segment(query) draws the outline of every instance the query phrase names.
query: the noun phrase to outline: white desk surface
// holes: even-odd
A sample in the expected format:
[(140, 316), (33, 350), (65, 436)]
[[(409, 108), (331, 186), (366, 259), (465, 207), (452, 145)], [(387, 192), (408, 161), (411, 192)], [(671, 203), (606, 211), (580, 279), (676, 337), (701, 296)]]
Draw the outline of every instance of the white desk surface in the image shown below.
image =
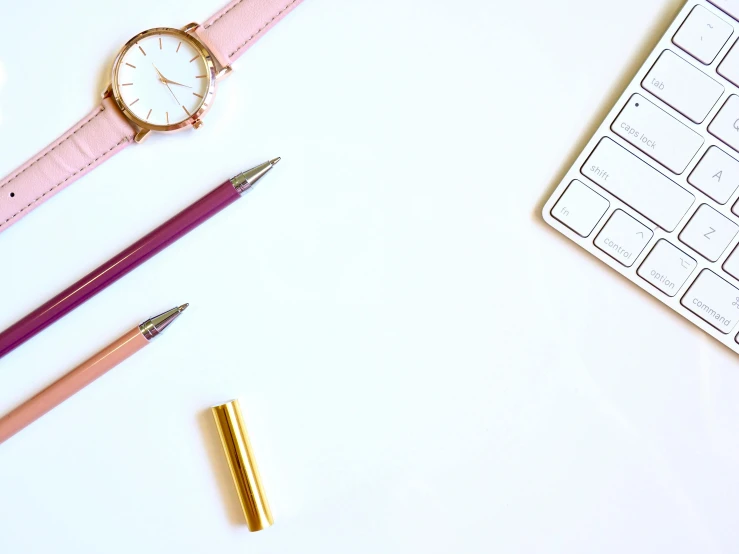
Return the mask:
[[(201, 130), (154, 138), (121, 153), (0, 236), (0, 328), (4, 328), (232, 174), (278, 154), (284, 160), (249, 196), (0, 361), (0, 413), (5, 412), (149, 315), (186, 301), (192, 307), (166, 336), (0, 448), (0, 553), (288, 553), (725, 553), (739, 549), (739, 372), (735, 356), (544, 225), (538, 214), (554, 183), (681, 1), (677, 0), (470, 2), (390, 0), (356, 2), (308, 0), (241, 59)], [(0, 175), (11, 171), (85, 114), (99, 98), (118, 47), (142, 29), (206, 19), (222, 0), (25, 2), (2, 1), (6, 16), (0, 46)], [(277, 523), (271, 530), (251, 535), (244, 526), (208, 407), (240, 397)]]

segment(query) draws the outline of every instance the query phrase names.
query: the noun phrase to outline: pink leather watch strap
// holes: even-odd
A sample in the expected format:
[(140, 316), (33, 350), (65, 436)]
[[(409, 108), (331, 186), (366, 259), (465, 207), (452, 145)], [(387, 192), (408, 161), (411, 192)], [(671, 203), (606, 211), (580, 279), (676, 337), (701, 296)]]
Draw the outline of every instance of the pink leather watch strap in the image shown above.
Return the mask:
[(8, 228), (43, 202), (91, 170), (106, 159), (131, 143), (135, 134), (134, 130), (124, 117), (111, 98), (106, 98), (100, 105), (48, 147), (0, 181), (0, 233)]
[(275, 25), (303, 0), (234, 0), (195, 30), (195, 33), (213, 54), (221, 67), (229, 66), (236, 60), (267, 31)]
[[(91, 170), (133, 141), (135, 131), (117, 107), (111, 98), (106, 98), (99, 106), (47, 148), (0, 181), (0, 232), (4, 231), (43, 202)], [(229, 66), (237, 59), (268, 30), (295, 8), (303, 0), (234, 0), (198, 28), (194, 32), (210, 50), (222, 68)]]

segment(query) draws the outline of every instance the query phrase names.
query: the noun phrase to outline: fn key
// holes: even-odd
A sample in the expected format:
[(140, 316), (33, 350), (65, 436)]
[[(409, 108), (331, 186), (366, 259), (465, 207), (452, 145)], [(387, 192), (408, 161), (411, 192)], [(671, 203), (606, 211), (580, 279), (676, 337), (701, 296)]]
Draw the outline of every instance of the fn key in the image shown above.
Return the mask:
[(553, 208), (550, 214), (555, 218), (582, 237), (588, 237), (610, 206), (610, 202), (579, 181), (574, 179), (565, 192)]

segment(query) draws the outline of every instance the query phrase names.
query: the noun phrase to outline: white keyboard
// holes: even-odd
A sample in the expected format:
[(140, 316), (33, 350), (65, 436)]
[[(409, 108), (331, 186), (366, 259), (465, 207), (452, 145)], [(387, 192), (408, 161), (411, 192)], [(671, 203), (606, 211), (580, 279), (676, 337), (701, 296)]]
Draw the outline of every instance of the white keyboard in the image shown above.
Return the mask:
[(739, 0), (690, 0), (684, 7), (544, 207), (543, 217), (550, 225), (739, 354)]

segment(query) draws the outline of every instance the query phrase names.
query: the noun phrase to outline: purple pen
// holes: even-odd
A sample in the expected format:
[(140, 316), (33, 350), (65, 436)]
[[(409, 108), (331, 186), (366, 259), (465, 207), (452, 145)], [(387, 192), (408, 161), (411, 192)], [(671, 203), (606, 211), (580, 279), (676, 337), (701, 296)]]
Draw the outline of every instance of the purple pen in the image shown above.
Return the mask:
[(0, 334), (0, 358), (4, 356), (133, 270), (241, 197), (246, 192), (281, 159), (278, 157), (244, 172), (225, 182), (126, 249), (97, 268)]

